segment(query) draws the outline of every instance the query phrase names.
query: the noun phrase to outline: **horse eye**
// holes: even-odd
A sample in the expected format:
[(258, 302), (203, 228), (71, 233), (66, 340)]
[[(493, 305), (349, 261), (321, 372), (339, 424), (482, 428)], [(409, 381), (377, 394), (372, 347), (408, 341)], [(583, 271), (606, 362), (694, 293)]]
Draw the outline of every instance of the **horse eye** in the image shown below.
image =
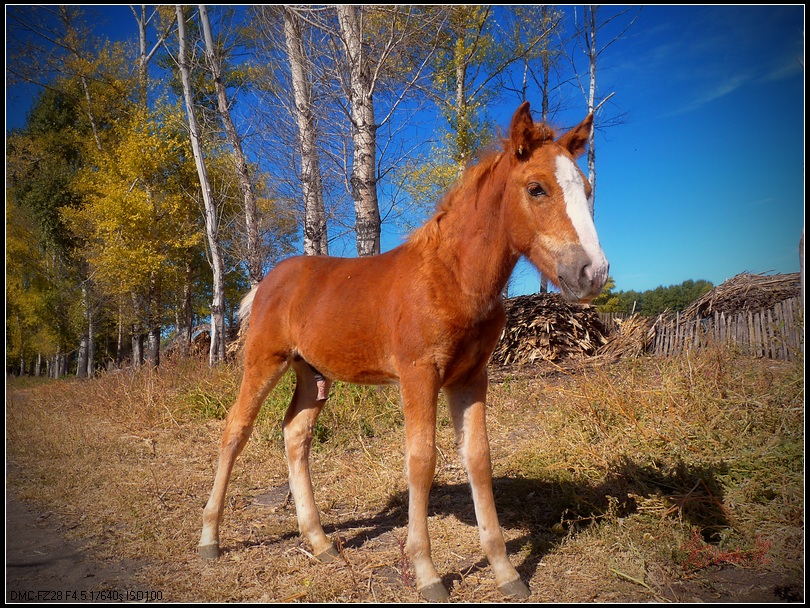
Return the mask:
[(527, 190), (529, 194), (533, 197), (537, 197), (545, 195), (546, 193), (543, 187), (538, 183), (533, 183), (528, 184)]

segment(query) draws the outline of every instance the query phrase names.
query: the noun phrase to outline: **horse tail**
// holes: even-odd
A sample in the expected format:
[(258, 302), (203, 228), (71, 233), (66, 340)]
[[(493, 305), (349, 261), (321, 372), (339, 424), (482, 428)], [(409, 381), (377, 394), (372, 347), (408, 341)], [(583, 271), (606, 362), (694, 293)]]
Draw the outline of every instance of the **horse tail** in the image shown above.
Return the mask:
[(238, 315), (240, 322), (240, 327), (244, 327), (246, 328), (249, 323), (249, 319), (253, 303), (258, 288), (257, 284), (245, 295), (241, 301), (238, 313)]
[(237, 349), (240, 353), (243, 351), (247, 334), (249, 327), (249, 321), (253, 303), (258, 286), (257, 284), (245, 295), (241, 301), (237, 316), (240, 324), (236, 344)]

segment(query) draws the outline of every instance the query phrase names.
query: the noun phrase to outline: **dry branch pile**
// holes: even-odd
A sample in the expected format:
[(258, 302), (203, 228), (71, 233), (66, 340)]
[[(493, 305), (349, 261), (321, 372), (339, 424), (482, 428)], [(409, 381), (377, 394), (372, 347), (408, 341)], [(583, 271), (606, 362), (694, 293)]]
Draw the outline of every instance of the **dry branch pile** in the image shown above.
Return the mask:
[(801, 292), (800, 273), (768, 275), (742, 273), (724, 282), (707, 293), (684, 310), (682, 316), (689, 318), (704, 318), (716, 313), (736, 314), (743, 311), (769, 308), (777, 303), (790, 298), (800, 296)]
[(613, 319), (617, 327), (604, 345), (600, 347), (597, 354), (601, 357), (611, 358), (628, 357), (632, 358), (641, 356), (645, 353), (655, 337), (655, 325), (648, 319), (637, 314), (624, 319), (620, 318)]
[(505, 329), (492, 356), (492, 362), (497, 365), (517, 365), (530, 364), (540, 360), (557, 361), (565, 358), (591, 356), (606, 342), (606, 331), (595, 308), (569, 303), (557, 294), (537, 294), (510, 298), (504, 302), (507, 318)]

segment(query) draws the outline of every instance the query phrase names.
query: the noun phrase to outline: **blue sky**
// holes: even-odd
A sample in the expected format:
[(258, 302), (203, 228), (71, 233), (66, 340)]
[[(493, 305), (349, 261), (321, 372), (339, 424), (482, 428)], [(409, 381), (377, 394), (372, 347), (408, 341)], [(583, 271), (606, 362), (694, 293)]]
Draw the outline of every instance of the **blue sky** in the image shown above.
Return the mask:
[[(605, 107), (606, 114), (626, 113), (624, 123), (597, 133), (596, 225), (618, 290), (645, 290), (703, 278), (717, 285), (741, 272), (767, 273), (799, 271), (799, 240), (804, 223), (804, 5), (776, 6), (644, 6), (633, 26), (600, 57), (598, 79), (600, 94), (616, 93)], [(528, 264), (520, 263), (510, 290), (514, 295), (537, 291), (538, 275)], [(7, 128), (22, 125), (28, 102), (25, 95), (10, 95), (7, 89)], [(567, 109), (554, 118), (561, 126), (577, 124), (586, 114), (584, 101), (571, 94)], [(135, 36), (134, 19), (128, 6), (107, 9), (115, 16), (111, 25), (129, 39)], [(489, 110), (496, 124), (506, 127), (517, 103), (506, 102)], [(403, 235), (387, 232), (383, 241), (384, 250), (397, 244)], [(602, 30), (600, 47), (615, 36), (615, 30)], [(605, 17), (621, 7), (604, 6)]]
[[(645, 6), (624, 39), (615, 42), (602, 57), (598, 78), (603, 95), (613, 91), (616, 108), (629, 114), (625, 123), (597, 134), (597, 186), (595, 206), (596, 225), (618, 290), (644, 290), (703, 278), (717, 285), (741, 272), (795, 272), (799, 270), (798, 246), (804, 222), (804, 6)], [(530, 286), (535, 277), (521, 269), (522, 283)]]

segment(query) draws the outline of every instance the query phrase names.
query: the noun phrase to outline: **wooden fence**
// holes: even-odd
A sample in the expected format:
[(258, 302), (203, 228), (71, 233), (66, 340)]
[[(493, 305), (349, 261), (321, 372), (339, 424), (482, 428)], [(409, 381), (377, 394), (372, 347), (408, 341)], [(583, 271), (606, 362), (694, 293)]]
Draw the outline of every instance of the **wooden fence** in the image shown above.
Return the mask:
[[(658, 317), (653, 326), (652, 336), (647, 350), (652, 354), (663, 356), (675, 355), (690, 349), (697, 349), (711, 345), (725, 344), (746, 354), (757, 357), (786, 360), (793, 360), (803, 354), (804, 330), (804, 313), (801, 298), (796, 297), (779, 302), (773, 308), (731, 314), (717, 313), (704, 319), (686, 318), (677, 313), (674, 317)], [(610, 336), (615, 325), (615, 314), (599, 314)]]

